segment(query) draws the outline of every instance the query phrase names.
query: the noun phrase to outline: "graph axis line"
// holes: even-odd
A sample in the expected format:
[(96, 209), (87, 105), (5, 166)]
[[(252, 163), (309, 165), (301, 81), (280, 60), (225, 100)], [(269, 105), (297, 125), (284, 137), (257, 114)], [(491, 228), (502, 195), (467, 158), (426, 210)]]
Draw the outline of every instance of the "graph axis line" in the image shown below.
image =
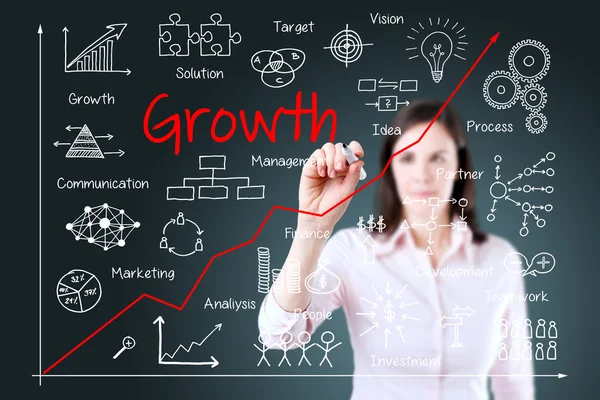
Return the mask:
[(146, 293), (140, 295), (128, 305), (102, 325), (64, 355), (44, 370), (42, 374), (45, 375), (100, 332), (118, 318), (144, 298), (148, 298), (154, 301), (175, 309), (179, 311), (183, 310), (211, 265), (214, 260), (222, 256), (253, 243), (256, 239), (274, 211), (277, 209), (320, 217), (323, 217), (341, 204), (360, 192), (383, 176), (389, 167), (394, 157), (420, 142), (445, 109), (466, 80), (489, 49), (497, 41), (500, 31), (490, 38), (487, 45), (466, 73), (420, 136), (416, 141), (392, 154), (382, 171), (378, 175), (344, 198), (324, 212), (320, 214), (278, 205), (273, 205), (267, 215), (251, 239), (247, 241), (213, 255), (203, 270), (181, 305), (177, 305)]

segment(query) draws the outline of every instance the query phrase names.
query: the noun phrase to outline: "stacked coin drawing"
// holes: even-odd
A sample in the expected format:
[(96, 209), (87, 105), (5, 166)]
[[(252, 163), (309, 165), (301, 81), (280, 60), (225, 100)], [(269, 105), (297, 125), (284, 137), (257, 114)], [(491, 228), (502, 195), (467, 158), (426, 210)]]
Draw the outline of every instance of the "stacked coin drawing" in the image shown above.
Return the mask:
[(279, 275), (282, 271), (279, 269), (273, 269), (272, 272), (273, 292), (276, 293), (283, 293), (284, 291), (284, 283), (283, 279), (279, 280), (278, 279)]
[(258, 259), (258, 292), (261, 293), (266, 294), (269, 292), (270, 278), (270, 251), (268, 247), (257, 247)]
[(300, 261), (296, 259), (290, 259), (287, 263), (287, 284), (289, 293), (301, 293), (300, 276)]

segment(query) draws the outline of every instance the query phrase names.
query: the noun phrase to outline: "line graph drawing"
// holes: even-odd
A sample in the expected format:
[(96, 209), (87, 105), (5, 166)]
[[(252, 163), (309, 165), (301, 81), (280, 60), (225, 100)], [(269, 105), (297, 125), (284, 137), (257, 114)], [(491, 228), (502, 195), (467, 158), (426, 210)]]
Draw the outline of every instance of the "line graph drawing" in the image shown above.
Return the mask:
[[(212, 355), (211, 357), (212, 361), (203, 361), (199, 362), (195, 361), (188, 362), (180, 361), (176, 361), (175, 357), (180, 350), (182, 350), (188, 354), (194, 346), (201, 347), (204, 342), (216, 331), (221, 331), (222, 323), (217, 324), (211, 332), (199, 343), (192, 341), (187, 348), (180, 344), (172, 354), (167, 353), (163, 353), (163, 340), (162, 327), (165, 323), (164, 319), (160, 316), (152, 323), (158, 325), (158, 364), (165, 365), (209, 365), (214, 369), (219, 363)], [(169, 361), (165, 361), (165, 357), (169, 359)]]
[(67, 34), (69, 31), (67, 27), (63, 28), (64, 36), (64, 72), (69, 73), (85, 72), (100, 73), (124, 73), (128, 75), (132, 72), (129, 69), (123, 70), (114, 69), (113, 57), (114, 53), (114, 42), (119, 39), (128, 23), (118, 23), (105, 26), (109, 30), (101, 36), (77, 55), (72, 61), (68, 62), (68, 43)]
[(182, 304), (178, 305), (148, 294), (144, 293), (139, 296), (133, 301), (62, 356), (43, 371), (41, 375), (46, 375), (58, 365), (125, 313), (143, 299), (148, 298), (154, 301), (179, 311), (183, 310), (215, 259), (253, 243), (257, 238), (273, 212), (278, 209), (292, 212), (305, 214), (322, 217), (360, 192), (381, 178), (390, 166), (391, 162), (395, 157), (418, 143), (427, 133), (433, 124), (434, 124), (483, 57), (491, 47), (497, 41), (500, 31), (489, 39), (489, 42), (457, 85), (434, 117), (424, 130), (420, 137), (410, 144), (392, 154), (380, 174), (370, 180), (344, 198), (327, 210), (320, 214), (278, 205), (273, 205), (257, 230), (251, 239), (213, 255), (210, 259), (184, 300)]

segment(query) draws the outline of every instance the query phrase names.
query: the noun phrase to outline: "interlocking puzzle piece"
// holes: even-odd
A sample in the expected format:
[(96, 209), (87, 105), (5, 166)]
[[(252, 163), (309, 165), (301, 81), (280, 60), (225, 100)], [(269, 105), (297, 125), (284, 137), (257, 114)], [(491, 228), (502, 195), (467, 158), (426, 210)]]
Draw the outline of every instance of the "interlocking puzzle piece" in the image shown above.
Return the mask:
[(200, 48), (201, 56), (231, 56), (231, 43), (238, 44), (241, 42), (242, 37), (238, 32), (232, 33), (231, 24), (221, 24), (222, 16), (218, 13), (213, 13), (210, 18), (213, 22), (209, 24), (200, 24), (200, 35), (201, 39), (200, 44)]
[(174, 13), (169, 16), (171, 23), (167, 24), (159, 24), (159, 56), (189, 56), (189, 43), (198, 44), (200, 41), (200, 35), (196, 32), (190, 35), (190, 28), (189, 24), (180, 24), (181, 17), (178, 13)]

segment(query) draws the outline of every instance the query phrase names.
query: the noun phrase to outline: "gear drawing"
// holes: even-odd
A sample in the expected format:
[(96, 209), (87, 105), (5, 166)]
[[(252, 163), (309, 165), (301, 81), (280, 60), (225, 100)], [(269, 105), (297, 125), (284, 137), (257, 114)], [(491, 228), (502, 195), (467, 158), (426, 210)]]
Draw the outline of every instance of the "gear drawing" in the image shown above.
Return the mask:
[(526, 122), (525, 124), (527, 129), (533, 134), (540, 134), (546, 129), (547, 125), (547, 120), (546, 116), (541, 113), (537, 112), (533, 112), (526, 117)]
[(486, 102), (492, 107), (498, 109), (507, 109), (514, 105), (521, 96), (521, 91), (518, 80), (514, 75), (506, 71), (493, 71), (486, 79), (483, 86), (483, 95)]
[(521, 96), (521, 100), (523, 107), (532, 112), (538, 111), (542, 109), (545, 105), (547, 100), (547, 94), (542, 86), (536, 83), (531, 83), (525, 87)]
[(526, 39), (515, 44), (510, 51), (508, 59), (509, 67), (512, 72), (517, 75), (520, 80), (530, 83), (536, 82), (543, 78), (547, 73), (550, 66), (550, 54), (545, 45), (538, 41), (530, 39)]

